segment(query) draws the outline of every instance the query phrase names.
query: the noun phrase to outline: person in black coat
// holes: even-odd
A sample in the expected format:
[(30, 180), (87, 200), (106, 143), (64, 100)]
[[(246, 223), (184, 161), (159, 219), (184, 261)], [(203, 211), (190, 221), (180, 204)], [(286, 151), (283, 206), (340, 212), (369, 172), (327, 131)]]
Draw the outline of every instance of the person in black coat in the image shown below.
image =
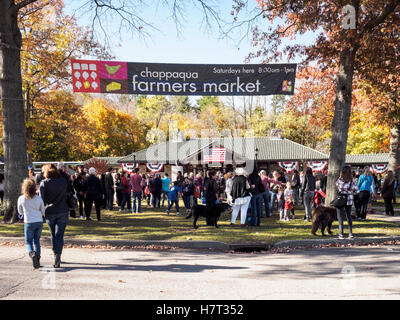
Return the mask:
[[(68, 167), (63, 164), (65, 163), (61, 162), (58, 162), (57, 166), (61, 176), (65, 179), (66, 179), (68, 187), (67, 196), (68, 198), (72, 197), (74, 193), (73, 184), (71, 178), (68, 173), (69, 171)], [(70, 215), (72, 218), (76, 218), (75, 208), (71, 207), (69, 208), (70, 214)]]
[(311, 168), (307, 168), (303, 184), (302, 185), (301, 194), (303, 198), (303, 202), (305, 209), (305, 221), (310, 221), (311, 219), (311, 211), (312, 203), (314, 199), (314, 195), (316, 187), (316, 181)]
[(250, 226), (260, 226), (261, 219), (262, 213), (262, 195), (265, 191), (265, 188), (262, 182), (261, 178), (258, 173), (257, 166), (255, 166), (253, 172), (249, 175), (248, 179), (251, 187), (250, 191), (252, 196), (250, 201), (251, 211), (251, 217)]
[(76, 193), (78, 201), (79, 208), (80, 218), (83, 218), (83, 210), (84, 206), (83, 205), (85, 197), (85, 193), (84, 182), (86, 178), (86, 173), (85, 171), (81, 171), (78, 176), (73, 182), (73, 187)]
[(213, 208), (216, 204), (218, 193), (218, 187), (217, 183), (215, 179), (216, 175), (216, 171), (211, 170), (208, 174), (208, 178), (209, 178), (206, 182), (204, 189), (205, 192), (206, 204), (209, 208)]
[(98, 221), (101, 221), (101, 208), (102, 202), (104, 198), (104, 191), (100, 179), (96, 177), (96, 171), (93, 167), (89, 169), (89, 175), (84, 182), (85, 196), (85, 208), (86, 220), (92, 220), (90, 216), (93, 203), (94, 201), (95, 205), (97, 218)]
[(114, 179), (112, 175), (113, 171), (113, 169), (111, 168), (109, 168), (107, 173), (105, 174), (104, 181), (107, 205), (106, 206), (108, 210), (113, 210), (114, 196)]
[(152, 195), (152, 203), (151, 203), (153, 208), (160, 208), (160, 204), (162, 189), (162, 181), (158, 172), (155, 176), (155, 178), (150, 181), (150, 191)]

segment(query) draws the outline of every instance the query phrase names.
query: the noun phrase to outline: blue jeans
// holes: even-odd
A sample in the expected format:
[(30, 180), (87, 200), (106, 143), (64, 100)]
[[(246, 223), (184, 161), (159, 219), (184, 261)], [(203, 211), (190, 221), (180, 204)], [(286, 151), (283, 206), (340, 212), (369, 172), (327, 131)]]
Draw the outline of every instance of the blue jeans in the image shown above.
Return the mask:
[(170, 202), (168, 206), (168, 211), (170, 210), (173, 204), (175, 204), (176, 212), (179, 213), (179, 200), (170, 200)]
[(305, 209), (306, 220), (307, 219), (311, 219), (312, 201), (313, 203), (314, 197), (314, 192), (305, 192), (303, 198), (303, 202)]
[(52, 248), (54, 254), (61, 254), (62, 252), (64, 241), (64, 234), (68, 220), (68, 212), (66, 213), (60, 213), (56, 214), (46, 215), (46, 222), (49, 228), (51, 236), (51, 240)]
[[(267, 190), (261, 195), (262, 197), (262, 201), (264, 202), (265, 210), (265, 216), (268, 217), (271, 215), (270, 212), (270, 207), (269, 196), (270, 198), (269, 190)], [(261, 204), (262, 206), (262, 203)]]
[(127, 204), (127, 209), (129, 210), (131, 209), (131, 205), (130, 194), (128, 193), (122, 193), (123, 198), (122, 199), (121, 206), (121, 210), (124, 210), (125, 204)]
[[(133, 201), (132, 212), (136, 212), (141, 213), (141, 204), (142, 192), (133, 192)], [(137, 199), (137, 203), (136, 205), (136, 201)]]
[(251, 206), (251, 218), (250, 225), (253, 226), (258, 226), (260, 225), (260, 221), (262, 214), (262, 194), (256, 194), (258, 195), (253, 195), (251, 198), (250, 204)]
[(43, 222), (35, 222), (33, 223), (25, 223), (24, 229), (25, 237), (25, 241), (26, 247), (29, 253), (30, 252), (35, 251), (37, 256), (40, 256), (41, 251), (40, 244), (40, 239), (42, 231), (43, 226)]
[(162, 191), (162, 207), (164, 207), (164, 203), (166, 198), (167, 200), (167, 204), (169, 207), (170, 201), (168, 198), (168, 195), (169, 191)]
[(352, 225), (351, 206), (346, 206), (342, 208), (336, 208), (337, 215), (339, 227), (339, 234), (343, 236), (343, 221), (344, 216), (347, 218), (349, 230), (349, 235), (352, 235)]
[(186, 209), (189, 210), (191, 209), (191, 197), (193, 196), (189, 195), (183, 195), (183, 199)]
[(270, 213), (272, 213), (274, 211), (275, 201), (277, 197), (277, 194), (271, 191), (269, 192), (270, 196)]

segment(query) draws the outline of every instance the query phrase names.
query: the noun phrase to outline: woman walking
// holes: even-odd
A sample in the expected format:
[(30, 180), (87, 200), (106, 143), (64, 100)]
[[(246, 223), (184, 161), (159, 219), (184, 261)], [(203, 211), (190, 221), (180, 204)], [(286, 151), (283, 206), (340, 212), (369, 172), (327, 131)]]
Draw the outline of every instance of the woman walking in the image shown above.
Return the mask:
[(347, 201), (345, 206), (340, 208), (336, 208), (338, 221), (339, 225), (339, 239), (344, 239), (343, 232), (343, 217), (345, 214), (348, 222), (349, 232), (349, 239), (353, 239), (352, 228), (352, 224), (351, 209), (354, 202), (354, 194), (358, 193), (358, 187), (353, 181), (351, 170), (350, 166), (345, 166), (342, 170), (339, 179), (337, 180), (336, 185), (339, 194), (347, 195)]
[(64, 241), (64, 234), (68, 221), (69, 208), (67, 202), (68, 184), (66, 179), (62, 177), (59, 171), (54, 164), (45, 164), (42, 168), (43, 175), (45, 179), (40, 183), (40, 194), (46, 207), (45, 212), (45, 218), (51, 234), (51, 243), (54, 256), (54, 268), (60, 268), (61, 257)]
[(393, 202), (392, 204), (393, 199), (395, 184), (395, 180), (394, 176), (393, 171), (389, 170), (384, 180), (384, 181), (381, 192), (385, 205), (385, 214), (388, 215), (394, 216), (394, 215)]
[(18, 213), (24, 216), (24, 226), (25, 242), (29, 255), (32, 260), (34, 269), (40, 268), (40, 259), (41, 255), (40, 240), (43, 224), (43, 217), (45, 213), (45, 207), (42, 198), (36, 194), (36, 184), (33, 179), (25, 179), (21, 187), (22, 195), (18, 199)]

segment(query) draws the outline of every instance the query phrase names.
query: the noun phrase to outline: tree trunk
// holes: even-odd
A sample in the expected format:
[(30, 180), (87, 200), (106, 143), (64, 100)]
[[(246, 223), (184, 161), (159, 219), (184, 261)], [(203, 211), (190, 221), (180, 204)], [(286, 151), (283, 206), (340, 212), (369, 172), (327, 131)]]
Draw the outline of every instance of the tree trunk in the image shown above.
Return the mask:
[(398, 125), (390, 129), (390, 142), (389, 163), (389, 170), (392, 170), (394, 174), (398, 177), (399, 177), (400, 171), (400, 124), (398, 124)]
[(327, 184), (327, 190), (325, 203), (328, 204), (335, 198), (337, 192), (335, 184), (340, 174), (341, 169), (345, 164), (346, 150), (350, 117), (351, 112), (352, 94), (352, 85), (354, 70), (354, 66), (355, 50), (350, 48), (343, 50), (340, 56), (340, 62), (337, 86), (336, 89), (335, 109), (332, 127), (332, 137), (330, 150), (328, 175)]
[(27, 175), (26, 150), (26, 136), (24, 112), (24, 106), (22, 96), (22, 84), (20, 62), (21, 34), (17, 24), (18, 11), (13, 0), (0, 0), (0, 93), (2, 104), (3, 135), (5, 188), (4, 205), (2, 209), (5, 221), (10, 222), (16, 221), (17, 215), (17, 200), (19, 196), (21, 183)]

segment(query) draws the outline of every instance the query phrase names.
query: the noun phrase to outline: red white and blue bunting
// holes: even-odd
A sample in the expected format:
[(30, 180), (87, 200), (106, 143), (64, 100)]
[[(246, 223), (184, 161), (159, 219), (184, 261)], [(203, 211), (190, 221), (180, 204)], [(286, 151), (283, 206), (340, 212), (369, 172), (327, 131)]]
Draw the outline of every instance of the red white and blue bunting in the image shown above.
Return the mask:
[(307, 163), (307, 167), (311, 168), (313, 172), (320, 172), (324, 170), (327, 166), (328, 165), (328, 161), (308, 161)]
[(152, 173), (155, 173), (163, 171), (164, 165), (163, 163), (147, 163), (146, 166), (148, 170)]
[(121, 166), (123, 170), (129, 173), (131, 173), (135, 170), (134, 169), (139, 167), (139, 163), (134, 164), (132, 163), (121, 163)]
[(371, 169), (373, 173), (377, 174), (381, 174), (385, 173), (388, 169), (388, 164), (373, 164), (375, 165), (371, 165)]
[(286, 171), (288, 173), (290, 173), (297, 169), (298, 169), (298, 162), (289, 161), (285, 161), (283, 162), (278, 162), (279, 167), (280, 167)]

